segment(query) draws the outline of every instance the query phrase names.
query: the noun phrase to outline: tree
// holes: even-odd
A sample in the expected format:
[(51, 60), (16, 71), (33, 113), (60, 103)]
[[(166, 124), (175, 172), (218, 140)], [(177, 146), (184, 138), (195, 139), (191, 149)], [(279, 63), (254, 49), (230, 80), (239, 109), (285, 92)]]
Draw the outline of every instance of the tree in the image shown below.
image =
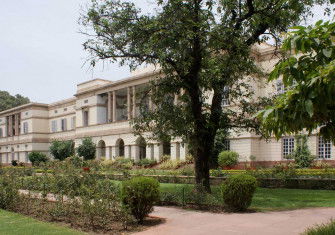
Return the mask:
[(305, 135), (298, 135), (296, 138), (296, 147), (294, 151), (294, 152), (289, 155), (288, 154), (288, 159), (294, 159), (294, 160), (296, 164), (299, 168), (305, 168), (310, 167), (312, 163), (315, 158), (316, 157), (312, 155), (307, 143), (307, 136)]
[[(334, 98), (335, 90), (335, 46), (334, 42), (335, 32), (335, 23), (318, 21), (314, 26), (302, 27), (304, 26), (293, 27), (294, 31), (289, 33), (289, 37), (285, 41), (282, 48), (286, 54), (271, 73), (269, 79), (271, 81), (277, 79), (282, 76), (284, 85), (288, 88), (286, 92), (278, 97), (273, 105), (260, 112), (258, 116), (262, 120), (264, 132), (267, 136), (275, 135), (279, 139), (284, 133), (298, 133), (305, 130), (310, 133), (314, 130), (320, 128), (320, 134), (326, 139), (331, 139), (335, 143), (335, 102)], [(295, 56), (300, 54), (302, 56)]]
[[(218, 129), (242, 128), (250, 129), (254, 127), (252, 116), (247, 109), (252, 106), (252, 91), (249, 85), (251, 81), (246, 81), (246, 77), (257, 77), (259, 72), (250, 53), (253, 44), (266, 40), (270, 34), (278, 40), (278, 35), (297, 22), (303, 17), (310, 15), (310, 8), (313, 4), (328, 2), (327, 0), (229, 0), (225, 1), (213, 0), (156, 0), (156, 12), (152, 14), (143, 14), (131, 1), (113, 0), (92, 0), (92, 4), (81, 19), (82, 25), (87, 29), (84, 33), (90, 37), (84, 44), (84, 48), (91, 53), (91, 65), (93, 66), (100, 60), (118, 62), (122, 65), (127, 64), (133, 69), (143, 64), (159, 66), (160, 72), (152, 82), (144, 94), (149, 92), (155, 108), (150, 110), (144, 105), (140, 116), (135, 119), (133, 126), (136, 133), (148, 132), (152, 133), (152, 138), (165, 139), (169, 136), (173, 138), (180, 137), (189, 144), (189, 149), (195, 160), (196, 184), (210, 191), (209, 178), (209, 159), (212, 154), (215, 136)], [(241, 104), (241, 109), (222, 108), (222, 100), (229, 95), (230, 99), (234, 101), (234, 105)]]
[(8, 92), (4, 91), (0, 91), (0, 112), (5, 110), (13, 108), (21, 105), (26, 104), (30, 102), (29, 98), (25, 97), (22, 96), (18, 94), (14, 96), (10, 95)]
[(77, 152), (79, 156), (84, 158), (84, 160), (91, 160), (95, 158), (96, 150), (96, 145), (93, 143), (92, 138), (85, 138), (84, 140), (83, 138), (82, 144), (77, 148)]
[(60, 141), (56, 140), (52, 142), (50, 147), (50, 151), (54, 158), (59, 160), (62, 161), (69, 157), (73, 156), (75, 154), (74, 147), (74, 143), (72, 140), (66, 141)]
[(43, 162), (47, 162), (49, 159), (46, 154), (40, 152), (36, 152), (32, 151), (34, 152), (29, 153), (28, 157), (30, 162), (31, 162), (33, 166), (39, 166), (39, 164)]

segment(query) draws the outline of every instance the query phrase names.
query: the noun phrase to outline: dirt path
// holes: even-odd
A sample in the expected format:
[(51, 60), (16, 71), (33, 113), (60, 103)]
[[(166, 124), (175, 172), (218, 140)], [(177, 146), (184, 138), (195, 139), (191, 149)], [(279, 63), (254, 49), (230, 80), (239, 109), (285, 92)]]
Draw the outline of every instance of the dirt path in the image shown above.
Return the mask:
[(317, 224), (328, 222), (331, 218), (335, 218), (335, 208), (324, 208), (304, 209), (289, 211), (258, 213), (248, 213), (218, 214), (206, 212), (200, 212), (180, 209), (176, 208), (160, 207), (156, 207), (154, 212), (150, 215), (161, 217), (167, 219), (166, 223), (154, 227), (142, 232), (136, 233), (136, 235), (214, 235), (218, 234), (231, 235), (249, 234), (252, 235), (293, 235), (302, 233), (307, 227)]

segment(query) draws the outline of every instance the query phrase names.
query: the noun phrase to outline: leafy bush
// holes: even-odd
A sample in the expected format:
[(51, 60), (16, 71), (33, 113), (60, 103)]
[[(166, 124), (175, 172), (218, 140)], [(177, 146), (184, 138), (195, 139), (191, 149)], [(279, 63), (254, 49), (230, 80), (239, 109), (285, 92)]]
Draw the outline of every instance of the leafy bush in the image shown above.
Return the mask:
[(299, 168), (305, 168), (310, 167), (312, 163), (315, 158), (316, 157), (312, 155), (307, 144), (307, 137), (306, 135), (296, 136), (296, 148), (293, 153), (292, 153), (287, 157), (290, 159), (294, 159), (295, 162)]
[(141, 159), (137, 164), (138, 166), (147, 167), (151, 167), (157, 164), (157, 161), (155, 160), (144, 158), (146, 159)]
[(84, 158), (84, 160), (90, 160), (95, 159), (96, 149), (96, 145), (93, 143), (92, 138), (85, 138), (84, 140), (83, 138), (82, 144), (77, 148), (77, 152), (79, 156)]
[(128, 207), (132, 214), (136, 219), (140, 223), (142, 223), (144, 218), (153, 210), (153, 205), (158, 202), (159, 202), (160, 198), (159, 182), (153, 178), (143, 177), (135, 177), (122, 183), (122, 190), (121, 194), (122, 196), (122, 200), (125, 206)]
[(230, 209), (234, 211), (243, 211), (247, 209), (251, 204), (253, 196), (257, 186), (257, 182), (256, 178), (250, 175), (244, 174), (240, 174), (238, 175), (234, 175), (230, 177), (223, 183), (222, 187), (223, 199), (226, 206)]
[(18, 166), (18, 161), (16, 160), (12, 160), (11, 163), (12, 166)]
[(47, 158), (46, 154), (39, 152), (33, 152), (29, 153), (28, 157), (30, 162), (31, 162), (33, 166), (37, 166), (41, 164), (39, 163), (46, 162), (48, 161), (48, 156)]
[(161, 156), (159, 163), (160, 162), (161, 163), (167, 161), (171, 159), (171, 156), (169, 155), (165, 155)]
[(75, 154), (74, 147), (74, 142), (70, 140), (71, 141), (56, 141), (58, 140), (51, 142), (50, 150), (51, 154), (55, 157), (54, 158), (59, 160), (62, 161), (67, 158), (74, 155)]
[(306, 235), (331, 235), (335, 234), (335, 220), (331, 220), (330, 223), (326, 224), (318, 225), (312, 228), (307, 229), (303, 234)]
[(117, 157), (114, 162), (114, 168), (119, 169), (124, 169), (128, 170), (132, 168), (134, 164), (132, 160), (130, 158), (118, 157)]
[(19, 199), (18, 187), (16, 179), (15, 174), (11, 174), (9, 175), (5, 175), (1, 177), (0, 182), (0, 208), (5, 210), (14, 208)]
[(185, 164), (186, 163), (179, 160), (170, 160), (172, 159), (165, 161), (160, 164), (159, 167), (160, 169), (167, 170), (172, 170), (177, 169)]
[(188, 154), (185, 159), (185, 162), (188, 164), (190, 164), (194, 163), (194, 157), (192, 155)]
[(239, 156), (238, 153), (231, 151), (224, 151), (220, 153), (218, 157), (218, 162), (219, 166), (223, 168), (224, 167), (232, 167), (236, 165), (237, 165)]

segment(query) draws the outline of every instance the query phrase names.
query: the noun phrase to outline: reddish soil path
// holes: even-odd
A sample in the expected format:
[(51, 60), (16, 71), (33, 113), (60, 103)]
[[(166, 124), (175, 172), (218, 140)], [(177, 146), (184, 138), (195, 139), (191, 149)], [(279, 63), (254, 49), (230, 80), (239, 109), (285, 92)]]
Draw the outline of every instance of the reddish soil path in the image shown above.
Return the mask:
[(331, 218), (335, 218), (335, 208), (322, 208), (304, 209), (288, 211), (257, 213), (225, 213), (219, 214), (206, 212), (202, 212), (165, 207), (156, 207), (154, 212), (150, 215), (166, 218), (166, 223), (157, 226), (135, 234), (138, 235), (215, 235), (217, 234), (232, 235), (291, 235), (300, 234), (308, 227), (318, 224), (328, 222)]

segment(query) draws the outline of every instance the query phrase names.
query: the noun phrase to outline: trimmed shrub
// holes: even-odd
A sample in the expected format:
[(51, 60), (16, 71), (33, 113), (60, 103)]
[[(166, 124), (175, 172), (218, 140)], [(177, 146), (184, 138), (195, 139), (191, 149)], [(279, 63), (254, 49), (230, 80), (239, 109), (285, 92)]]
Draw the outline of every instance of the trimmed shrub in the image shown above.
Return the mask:
[(134, 165), (133, 161), (129, 158), (119, 157), (117, 157), (114, 162), (113, 166), (117, 169), (124, 169), (128, 170), (132, 169), (133, 165)]
[(157, 161), (155, 160), (144, 158), (146, 159), (141, 159), (137, 164), (138, 166), (145, 167), (151, 167), (157, 164)]
[(299, 168), (306, 168), (311, 166), (313, 162), (316, 157), (312, 155), (307, 143), (307, 136), (305, 135), (301, 135), (296, 137), (296, 148), (293, 153), (289, 154), (287, 158), (290, 159), (294, 159), (294, 160), (296, 164)]
[(160, 170), (161, 169), (164, 170), (172, 170), (177, 169), (186, 164), (185, 163), (185, 162), (178, 160), (168, 160), (163, 162), (159, 165)]
[(11, 165), (15, 167), (16, 166), (18, 166), (18, 161), (16, 160), (12, 160), (11, 163)]
[(240, 174), (238, 175), (234, 175), (230, 177), (224, 182), (222, 186), (223, 200), (226, 206), (230, 209), (234, 211), (245, 211), (251, 204), (253, 196), (257, 186), (257, 182), (256, 178), (250, 175), (244, 174)]
[(30, 162), (31, 162), (33, 166), (37, 166), (41, 164), (39, 163), (46, 162), (48, 161), (48, 158), (46, 154), (39, 152), (32, 152), (30, 153), (29, 153), (28, 157)]
[(73, 156), (75, 152), (74, 149), (74, 143), (71, 139), (70, 141), (53, 141), (50, 147), (50, 151), (54, 158), (59, 160), (62, 161), (69, 157)]
[(224, 167), (232, 167), (236, 165), (237, 165), (239, 156), (238, 153), (231, 151), (224, 151), (220, 153), (218, 157), (218, 162), (219, 166), (223, 168)]
[(82, 144), (77, 148), (77, 152), (79, 156), (84, 158), (84, 160), (91, 160), (95, 159), (96, 155), (96, 145), (93, 143), (92, 138), (85, 138), (84, 140), (83, 138)]
[(159, 202), (160, 198), (159, 182), (155, 179), (146, 177), (135, 177), (122, 183), (122, 190), (121, 192), (123, 204), (130, 210), (132, 214), (139, 223), (142, 223), (144, 218), (153, 210), (153, 205), (158, 202)]

